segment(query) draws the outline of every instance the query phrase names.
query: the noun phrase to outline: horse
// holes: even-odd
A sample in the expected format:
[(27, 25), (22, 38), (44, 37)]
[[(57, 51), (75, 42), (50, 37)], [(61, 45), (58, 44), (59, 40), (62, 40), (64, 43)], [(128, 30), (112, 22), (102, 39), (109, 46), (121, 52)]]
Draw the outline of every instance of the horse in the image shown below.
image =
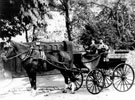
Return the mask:
[[(63, 93), (66, 93), (68, 88), (69, 88), (69, 78), (71, 82), (71, 94), (74, 94), (75, 92), (76, 85), (75, 84), (76, 79), (72, 71), (68, 70), (69, 69), (75, 67), (72, 64), (72, 59), (69, 53), (65, 51), (61, 50), (59, 50), (56, 52), (45, 52), (45, 50), (43, 51), (44, 50), (35, 49), (35, 47), (28, 44), (20, 43), (16, 42), (11, 40), (10, 43), (8, 43), (7, 42), (4, 47), (5, 49), (5, 56), (3, 56), (3, 59), (6, 61), (13, 58), (18, 57), (21, 59), (23, 66), (29, 78), (30, 83), (31, 85), (31, 89), (33, 94), (36, 95), (36, 88), (37, 90), (36, 81), (36, 76), (38, 71), (43, 71), (45, 72), (50, 71), (56, 69), (60, 71), (64, 78), (65, 86)], [(39, 56), (42, 54), (43, 57)], [(9, 45), (7, 46), (6, 44), (7, 44)]]

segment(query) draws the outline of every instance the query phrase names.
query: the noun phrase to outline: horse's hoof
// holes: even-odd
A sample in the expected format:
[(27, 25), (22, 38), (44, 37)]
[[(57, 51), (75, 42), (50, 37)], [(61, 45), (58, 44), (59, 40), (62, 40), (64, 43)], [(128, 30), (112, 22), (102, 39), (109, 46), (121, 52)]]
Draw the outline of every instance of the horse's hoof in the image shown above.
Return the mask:
[(66, 88), (69, 90), (71, 90), (71, 87)]
[(75, 92), (70, 92), (70, 94), (75, 94)]
[(67, 93), (67, 90), (62, 90), (62, 93)]

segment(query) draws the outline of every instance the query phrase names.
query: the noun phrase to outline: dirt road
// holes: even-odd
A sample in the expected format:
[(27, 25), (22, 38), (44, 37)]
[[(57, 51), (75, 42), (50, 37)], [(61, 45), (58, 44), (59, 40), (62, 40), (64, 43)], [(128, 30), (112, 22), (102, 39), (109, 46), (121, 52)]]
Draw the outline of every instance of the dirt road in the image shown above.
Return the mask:
[[(133, 84), (133, 86), (129, 91), (125, 92), (119, 92), (112, 87), (114, 86), (112, 86), (108, 88), (103, 90), (100, 94), (96, 95), (93, 95), (88, 92), (86, 88), (82, 88), (79, 90), (74, 94), (70, 94), (70, 91), (67, 92), (69, 93), (62, 93), (61, 90), (62, 89), (64, 85), (63, 78), (61, 75), (52, 75), (48, 76), (38, 76), (37, 79), (37, 85), (38, 87), (37, 96), (32, 96), (30, 92), (30, 86), (29, 81), (27, 77), (21, 78), (17, 78), (12, 80), (10, 84), (7, 85), (9, 86), (1, 87), (0, 90), (0, 100), (87, 100), (107, 100), (129, 100), (127, 99), (133, 100), (131, 99), (135, 98), (135, 87)], [(49, 95), (46, 94), (50, 93), (49, 94)]]

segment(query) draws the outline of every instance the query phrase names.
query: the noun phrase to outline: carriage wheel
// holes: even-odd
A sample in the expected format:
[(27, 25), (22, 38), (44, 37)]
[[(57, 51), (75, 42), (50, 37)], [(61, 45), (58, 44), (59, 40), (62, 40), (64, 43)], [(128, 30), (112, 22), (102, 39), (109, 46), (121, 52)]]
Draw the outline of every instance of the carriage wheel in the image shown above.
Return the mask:
[[(82, 73), (79, 69), (75, 68), (70, 69), (72, 70), (74, 75), (76, 79), (75, 83), (76, 87), (75, 91), (79, 90), (81, 87), (83, 83), (83, 74)], [(69, 80), (69, 85), (71, 83)], [(71, 87), (70, 88), (71, 90)]]
[(104, 81), (102, 72), (98, 70), (94, 70), (90, 72), (89, 72), (86, 79), (86, 87), (89, 92), (93, 94), (97, 94), (101, 92), (103, 90), (104, 86)]
[(112, 69), (104, 70), (103, 68), (102, 72), (103, 70), (103, 75), (105, 83), (104, 86), (104, 88), (107, 88), (112, 85), (113, 81), (112, 73)]
[(122, 92), (128, 91), (132, 86), (134, 82), (134, 71), (132, 67), (128, 64), (123, 63), (118, 65), (117, 65), (113, 72), (113, 78), (114, 76), (113, 84), (114, 88), (119, 91)]

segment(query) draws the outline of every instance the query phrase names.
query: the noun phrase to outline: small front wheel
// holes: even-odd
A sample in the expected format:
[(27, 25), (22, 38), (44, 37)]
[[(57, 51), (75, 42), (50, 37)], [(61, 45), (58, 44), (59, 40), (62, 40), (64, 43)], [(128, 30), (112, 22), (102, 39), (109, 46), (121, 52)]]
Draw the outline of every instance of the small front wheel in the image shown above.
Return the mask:
[(89, 92), (93, 94), (97, 94), (101, 92), (103, 90), (104, 86), (104, 80), (102, 72), (99, 70), (94, 70), (90, 72), (89, 72), (86, 78), (86, 87)]

